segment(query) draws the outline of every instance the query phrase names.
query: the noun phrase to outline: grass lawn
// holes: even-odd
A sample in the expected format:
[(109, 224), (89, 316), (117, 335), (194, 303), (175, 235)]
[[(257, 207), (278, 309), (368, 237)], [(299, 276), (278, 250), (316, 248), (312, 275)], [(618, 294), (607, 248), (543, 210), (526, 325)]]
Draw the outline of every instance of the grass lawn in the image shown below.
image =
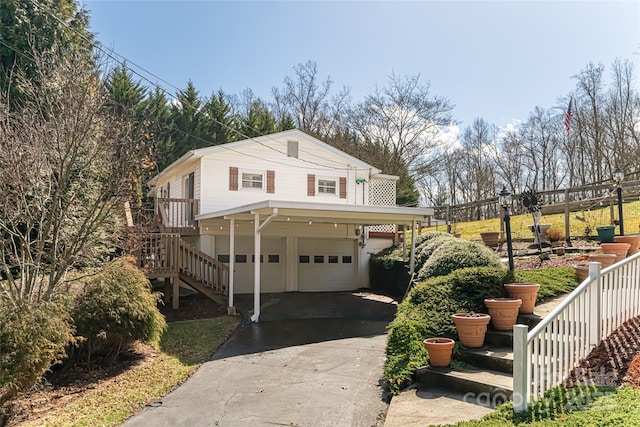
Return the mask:
[(170, 323), (157, 348), (154, 355), (147, 357), (145, 361), (109, 380), (98, 383), (96, 387), (84, 393), (67, 405), (60, 405), (47, 413), (44, 417), (22, 425), (27, 426), (114, 426), (119, 425), (139, 411), (145, 403), (156, 401), (171, 391), (178, 385), (184, 382), (227, 338), (240, 322), (237, 318), (226, 316), (175, 323)]

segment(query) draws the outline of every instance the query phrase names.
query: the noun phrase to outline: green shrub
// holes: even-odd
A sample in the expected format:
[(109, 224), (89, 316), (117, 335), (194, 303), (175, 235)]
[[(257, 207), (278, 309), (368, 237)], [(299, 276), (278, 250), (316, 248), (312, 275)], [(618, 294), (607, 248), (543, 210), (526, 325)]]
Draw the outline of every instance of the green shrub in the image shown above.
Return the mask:
[(137, 340), (155, 343), (166, 328), (165, 320), (156, 307), (160, 296), (151, 292), (150, 285), (143, 273), (135, 267), (130, 258), (121, 258), (112, 262), (86, 284), (84, 291), (78, 298), (78, 302), (72, 313), (79, 340), (79, 354), (88, 360), (94, 355), (116, 357), (120, 351)]
[(420, 246), (419, 251), (416, 247), (416, 271), (420, 272), (420, 270), (428, 259), (439, 249), (445, 245), (458, 240), (451, 235), (446, 233), (432, 232), (435, 236), (426, 241)]
[(454, 239), (443, 245), (429, 257), (419, 271), (418, 279), (423, 280), (427, 278), (446, 275), (460, 268), (479, 267), (501, 267), (502, 265), (499, 257), (490, 249), (480, 243), (458, 239)]
[(519, 282), (537, 283), (541, 285), (540, 289), (537, 296), (537, 301), (553, 296), (572, 291), (578, 285), (574, 267), (565, 267), (561, 268), (544, 268), (536, 270), (516, 270), (514, 281)]
[(456, 338), (455, 327), (451, 319), (452, 314), (471, 311), (480, 312), (486, 311), (483, 301), (488, 297), (498, 297), (507, 295), (502, 284), (511, 277), (509, 271), (503, 268), (483, 267), (458, 270), (449, 275), (432, 278), (417, 284), (410, 292), (406, 299), (398, 306), (396, 318), (390, 323), (386, 350), (387, 358), (385, 363), (384, 374), (391, 393), (394, 394), (409, 383), (416, 367), (424, 365), (428, 359), (426, 351), (422, 346), (422, 340), (431, 337), (442, 337)]
[(444, 236), (449, 237), (454, 237), (449, 234), (444, 232), (434, 231), (430, 231), (425, 233), (417, 235), (415, 241), (416, 249), (420, 248), (430, 241), (435, 238)]
[(26, 390), (33, 386), (45, 373), (50, 367), (66, 357), (65, 348), (73, 339), (73, 330), (70, 317), (62, 301), (31, 303), (23, 301), (15, 303), (7, 301), (0, 301), (0, 404), (14, 397), (20, 391)]

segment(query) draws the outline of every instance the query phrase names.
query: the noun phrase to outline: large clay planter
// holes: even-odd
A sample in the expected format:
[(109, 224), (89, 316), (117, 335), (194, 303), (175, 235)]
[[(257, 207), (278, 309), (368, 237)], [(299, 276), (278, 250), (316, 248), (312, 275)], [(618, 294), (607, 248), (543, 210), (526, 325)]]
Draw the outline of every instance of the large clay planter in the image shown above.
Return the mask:
[(452, 353), (455, 342), (454, 340), (447, 338), (429, 338), (422, 341), (429, 355), (429, 364), (434, 367), (448, 367), (450, 363)]
[(491, 317), (490, 315), (482, 313), (459, 313), (453, 315), (452, 319), (456, 327), (459, 339), (462, 344), (467, 347), (474, 348), (482, 347), (484, 343), (484, 339), (489, 321), (490, 321)]
[(615, 263), (617, 258), (615, 254), (607, 253), (595, 253), (589, 255), (589, 260), (595, 262), (600, 262), (602, 268), (609, 267)]
[(626, 257), (630, 247), (630, 243), (601, 243), (601, 248), (604, 253), (612, 253), (616, 255), (616, 263), (622, 260)]
[(500, 232), (482, 232), (480, 233), (483, 243), (487, 246), (493, 248), (497, 247), (498, 245)]
[(616, 243), (627, 243), (631, 245), (628, 252), (628, 256), (632, 255), (636, 253), (640, 250), (640, 235), (633, 235), (629, 236), (615, 236), (614, 239)]
[(512, 330), (512, 329), (516, 322), (520, 307), (522, 304), (522, 300), (515, 298), (490, 298), (484, 300), (485, 305), (489, 310), (493, 327), (498, 330)]
[(581, 263), (581, 264), (574, 265), (575, 272), (579, 283), (581, 283), (589, 277), (589, 265), (585, 263)]
[(529, 314), (534, 312), (537, 295), (540, 285), (533, 283), (512, 283), (503, 285), (510, 297), (522, 300), (522, 304), (519, 310), (520, 313)]

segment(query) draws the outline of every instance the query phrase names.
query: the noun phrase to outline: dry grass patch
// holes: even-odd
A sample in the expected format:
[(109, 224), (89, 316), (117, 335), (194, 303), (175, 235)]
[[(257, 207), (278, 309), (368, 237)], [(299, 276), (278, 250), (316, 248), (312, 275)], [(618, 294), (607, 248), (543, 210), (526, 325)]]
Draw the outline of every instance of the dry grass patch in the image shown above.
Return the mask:
[[(225, 316), (170, 324), (157, 348), (143, 345), (137, 345), (134, 352), (128, 355), (132, 362), (124, 369), (112, 376), (107, 375), (92, 382), (85, 382), (81, 385), (62, 387), (67, 393), (56, 387), (48, 386), (23, 396), (13, 404), (14, 417), (9, 420), (9, 425), (33, 426), (114, 426), (122, 424), (125, 420), (134, 415), (145, 405), (156, 402), (186, 380), (228, 337), (238, 325), (239, 319)], [(39, 402), (38, 407), (33, 407), (34, 402)]]

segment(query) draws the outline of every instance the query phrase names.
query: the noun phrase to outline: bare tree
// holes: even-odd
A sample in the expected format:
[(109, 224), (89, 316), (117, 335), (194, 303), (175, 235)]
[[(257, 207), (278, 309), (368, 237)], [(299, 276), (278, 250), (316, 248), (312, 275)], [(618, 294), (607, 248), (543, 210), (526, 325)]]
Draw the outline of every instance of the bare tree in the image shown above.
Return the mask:
[(436, 172), (436, 165), (442, 160), (438, 157), (444, 144), (441, 138), (441, 127), (452, 124), (451, 112), (453, 107), (447, 99), (431, 94), (429, 83), (421, 84), (420, 75), (399, 77), (392, 73), (385, 88), (378, 88), (361, 103), (350, 109), (346, 119), (351, 128), (363, 142), (377, 147), (380, 156), (371, 163), (388, 173), (400, 175), (401, 181), (406, 173), (412, 179), (417, 179), (424, 175), (431, 175)]
[(349, 88), (344, 88), (335, 95), (331, 95), (332, 80), (328, 76), (325, 81), (320, 81), (316, 62), (310, 61), (294, 66), (295, 77), (286, 76), (283, 81), (284, 86), (280, 89), (275, 87), (272, 90), (274, 116), (279, 120), (284, 117), (289, 116), (293, 117), (297, 128), (322, 137), (329, 135), (334, 131), (349, 100)]
[(63, 58), (53, 55), (34, 54), (34, 67), (37, 71), (39, 86), (35, 86), (30, 79), (18, 78), (17, 82), (28, 96), (21, 109), (9, 112), (7, 98), (0, 98), (0, 216), (0, 293), (10, 302), (49, 300), (66, 280), (69, 271), (95, 263), (113, 250), (118, 234), (117, 210), (133, 191), (131, 172), (138, 169), (139, 147), (129, 133), (132, 127), (124, 126), (120, 118), (110, 115), (107, 105), (107, 96), (94, 63), (85, 57), (69, 54)]

